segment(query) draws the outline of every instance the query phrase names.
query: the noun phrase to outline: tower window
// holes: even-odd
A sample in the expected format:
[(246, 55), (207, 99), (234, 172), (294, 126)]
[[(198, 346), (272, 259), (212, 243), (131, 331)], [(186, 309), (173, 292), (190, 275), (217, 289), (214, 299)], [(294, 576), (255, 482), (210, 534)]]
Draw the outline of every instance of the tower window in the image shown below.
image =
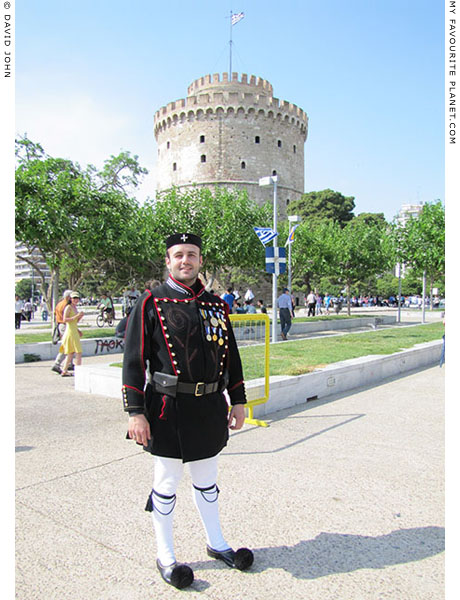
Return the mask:
[(177, 169), (177, 163), (173, 163), (173, 171), (176, 171)]
[(241, 169), (245, 169), (246, 168), (246, 164), (245, 161), (242, 161), (241, 164)]
[(260, 138), (259, 136), (255, 136), (255, 143), (258, 144), (260, 143)]
[(278, 140), (277, 144), (278, 146), (278, 148), (281, 148), (282, 147), (282, 143), (281, 140)]
[(167, 149), (171, 148), (170, 147), (170, 141), (167, 141)]
[(272, 176), (276, 176), (277, 174), (276, 170), (273, 170), (272, 172)]
[(206, 162), (206, 155), (202, 154), (204, 155), (201, 155), (201, 162), (204, 163)]
[(286, 202), (286, 206), (288, 206), (290, 202), (290, 199), (287, 199)]
[(200, 135), (200, 143), (204, 143), (205, 141), (205, 137), (204, 135)]
[(293, 152), (296, 153), (296, 145), (293, 145)]

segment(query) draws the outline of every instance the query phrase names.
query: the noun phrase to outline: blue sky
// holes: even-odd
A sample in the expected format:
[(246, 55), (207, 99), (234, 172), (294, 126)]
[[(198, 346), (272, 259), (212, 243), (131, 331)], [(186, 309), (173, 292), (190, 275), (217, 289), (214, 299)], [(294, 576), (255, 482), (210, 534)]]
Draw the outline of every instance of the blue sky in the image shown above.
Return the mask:
[(444, 2), (429, 0), (286, 0), (282, 3), (271, 0), (204, 0), (168, 2), (152, 0), (79, 0), (22, 0), (16, 3), (16, 132), (41, 143), (49, 154), (73, 159), (83, 165), (91, 163), (101, 167), (105, 159), (123, 149), (139, 155), (140, 163), (151, 171), (137, 197), (154, 196), (156, 145), (153, 133), (154, 111), (171, 101), (185, 97), (189, 83), (205, 74), (229, 71), (229, 13), (244, 11), (246, 17), (233, 27), (233, 71), (259, 76), (272, 82), (275, 97), (295, 103), (309, 114), (309, 133), (305, 146), (305, 191), (330, 188), (355, 197), (355, 212), (382, 212), (391, 221), (403, 204), (444, 199)]

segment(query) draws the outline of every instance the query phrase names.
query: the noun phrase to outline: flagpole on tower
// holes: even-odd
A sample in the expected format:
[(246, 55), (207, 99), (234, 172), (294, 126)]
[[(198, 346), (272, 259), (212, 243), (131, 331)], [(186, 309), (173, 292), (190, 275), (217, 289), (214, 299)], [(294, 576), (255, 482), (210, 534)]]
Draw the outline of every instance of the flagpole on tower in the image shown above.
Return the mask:
[(229, 81), (231, 81), (232, 77), (232, 38), (233, 18), (233, 14), (231, 9), (230, 14), (230, 32), (229, 53)]
[(236, 13), (234, 14), (231, 9), (230, 14), (230, 38), (229, 45), (230, 49), (229, 54), (230, 54), (229, 69), (229, 82), (232, 78), (232, 47), (233, 43), (232, 38), (232, 30), (233, 26), (237, 24), (245, 16), (244, 12)]

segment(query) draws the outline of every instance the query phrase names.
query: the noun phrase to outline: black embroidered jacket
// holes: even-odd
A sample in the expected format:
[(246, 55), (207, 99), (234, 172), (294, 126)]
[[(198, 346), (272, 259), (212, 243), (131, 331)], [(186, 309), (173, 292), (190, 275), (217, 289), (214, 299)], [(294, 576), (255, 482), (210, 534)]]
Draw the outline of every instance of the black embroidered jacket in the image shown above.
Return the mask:
[(129, 317), (126, 332), (123, 365), (123, 408), (131, 414), (144, 413), (150, 422), (152, 433), (152, 441), (148, 450), (155, 454), (192, 460), (215, 455), (225, 445), (228, 438), (226, 402), (221, 390), (198, 397), (192, 395), (178, 393), (175, 398), (158, 392), (151, 381), (154, 372), (178, 376), (178, 382), (197, 383), (223, 382), (228, 375), (227, 391), (232, 405), (246, 403), (241, 361), (228, 315), (228, 305), (218, 297), (206, 292), (200, 279), (190, 288), (170, 277), (167, 282), (151, 291), (147, 290), (138, 300)]

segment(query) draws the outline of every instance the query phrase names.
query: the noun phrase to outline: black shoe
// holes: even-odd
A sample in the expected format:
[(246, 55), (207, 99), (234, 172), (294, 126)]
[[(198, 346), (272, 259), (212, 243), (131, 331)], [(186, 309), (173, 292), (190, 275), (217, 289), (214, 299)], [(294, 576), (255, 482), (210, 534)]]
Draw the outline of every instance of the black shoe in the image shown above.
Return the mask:
[(224, 561), (229, 567), (244, 570), (248, 569), (253, 563), (254, 557), (252, 551), (246, 548), (239, 548), (236, 552), (232, 549), (221, 551), (217, 551), (208, 546), (207, 547), (207, 553), (210, 557)]
[(63, 372), (58, 364), (54, 364), (51, 369), (53, 371), (59, 374), (60, 374)]
[(176, 588), (181, 589), (185, 588), (191, 585), (194, 579), (194, 575), (192, 570), (189, 566), (182, 564), (176, 562), (166, 567), (163, 567), (159, 559), (156, 560), (157, 567), (164, 581)]
[(68, 367), (68, 371), (74, 371), (75, 368), (73, 363)]

